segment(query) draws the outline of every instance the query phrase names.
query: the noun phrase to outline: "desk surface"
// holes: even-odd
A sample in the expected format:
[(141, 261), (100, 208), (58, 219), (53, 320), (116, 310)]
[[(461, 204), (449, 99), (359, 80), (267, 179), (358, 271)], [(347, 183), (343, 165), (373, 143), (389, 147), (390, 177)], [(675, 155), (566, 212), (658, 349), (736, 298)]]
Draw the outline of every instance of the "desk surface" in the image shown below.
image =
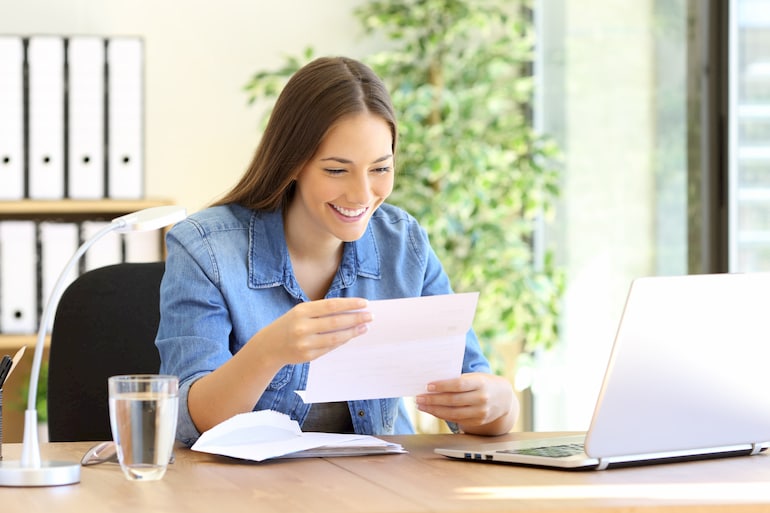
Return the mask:
[[(0, 488), (1, 512), (47, 513), (132, 512), (288, 512), (359, 512), (443, 512), (590, 511), (741, 512), (770, 511), (770, 455), (765, 455), (602, 471), (574, 472), (457, 461), (433, 454), (433, 448), (491, 439), (466, 435), (418, 435), (383, 437), (401, 443), (410, 453), (393, 455), (275, 460), (259, 463), (239, 461), (178, 448), (175, 462), (160, 482), (128, 482), (116, 464), (110, 463), (82, 468), (81, 483), (57, 488)], [(42, 444), (43, 459), (78, 461), (92, 443), (80, 442)], [(19, 459), (21, 444), (3, 444), (3, 456), (7, 459)], [(532, 436), (524, 433), (505, 435), (512, 439)]]

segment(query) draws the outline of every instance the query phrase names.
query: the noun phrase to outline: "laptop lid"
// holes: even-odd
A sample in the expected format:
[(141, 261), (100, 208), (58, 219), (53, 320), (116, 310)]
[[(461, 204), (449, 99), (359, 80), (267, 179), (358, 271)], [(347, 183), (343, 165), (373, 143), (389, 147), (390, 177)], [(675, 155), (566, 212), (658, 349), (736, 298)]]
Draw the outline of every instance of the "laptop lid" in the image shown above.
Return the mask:
[[(720, 274), (638, 278), (631, 285), (585, 443), (585, 454), (574, 455), (559, 463), (559, 467), (604, 466), (609, 463), (756, 452), (770, 441), (770, 377), (766, 364), (770, 351), (770, 323), (766, 318), (765, 298), (770, 290), (770, 273)], [(519, 442), (510, 447), (488, 447), (485, 453), (467, 450), (437, 451), (448, 456), (543, 465), (553, 458), (540, 458), (531, 451), (532, 440), (523, 444), (531, 447), (521, 451)]]
[(770, 441), (770, 373), (767, 366), (770, 353), (770, 322), (767, 313), (767, 298), (770, 291), (770, 273), (720, 274), (639, 278), (632, 283), (586, 441), (586, 452), (594, 458), (715, 447), (747, 443), (761, 443)]

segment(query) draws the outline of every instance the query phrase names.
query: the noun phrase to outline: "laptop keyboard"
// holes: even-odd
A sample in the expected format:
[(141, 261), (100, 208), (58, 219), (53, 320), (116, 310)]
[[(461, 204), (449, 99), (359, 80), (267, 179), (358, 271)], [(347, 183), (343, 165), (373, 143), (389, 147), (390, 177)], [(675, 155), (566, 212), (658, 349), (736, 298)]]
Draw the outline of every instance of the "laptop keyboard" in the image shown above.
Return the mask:
[(503, 450), (497, 451), (502, 453), (519, 454), (537, 456), (557, 458), (567, 457), (584, 453), (584, 444), (580, 443), (571, 443), (559, 445), (529, 448)]

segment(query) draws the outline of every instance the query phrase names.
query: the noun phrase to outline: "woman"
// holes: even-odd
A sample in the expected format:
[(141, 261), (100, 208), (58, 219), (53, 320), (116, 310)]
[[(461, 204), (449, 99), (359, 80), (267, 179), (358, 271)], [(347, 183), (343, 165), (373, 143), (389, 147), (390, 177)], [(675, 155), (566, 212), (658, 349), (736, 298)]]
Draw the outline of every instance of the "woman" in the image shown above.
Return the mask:
[[(452, 293), (449, 281), (417, 220), (385, 201), (393, 189), (397, 128), (391, 101), (382, 81), (365, 65), (349, 58), (319, 58), (299, 70), (289, 81), (279, 97), (250, 166), (238, 184), (222, 200), (171, 228), (167, 236), (167, 265), (161, 288), (161, 321), (156, 342), (161, 356), (161, 372), (180, 377), (180, 413), (177, 436), (185, 444), (192, 444), (201, 433), (236, 414), (254, 410), (271, 409), (284, 412), (299, 422), (304, 431), (353, 432), (372, 435), (413, 433), (401, 398), (307, 405), (293, 391), (305, 389), (309, 362), (366, 331), (371, 317), (365, 309), (368, 300)], [(416, 397), (417, 408), (447, 421), (453, 430), (494, 436), (511, 430), (519, 409), (509, 381), (492, 373), (472, 330), (467, 336), (462, 377), (427, 384), (427, 393)]]

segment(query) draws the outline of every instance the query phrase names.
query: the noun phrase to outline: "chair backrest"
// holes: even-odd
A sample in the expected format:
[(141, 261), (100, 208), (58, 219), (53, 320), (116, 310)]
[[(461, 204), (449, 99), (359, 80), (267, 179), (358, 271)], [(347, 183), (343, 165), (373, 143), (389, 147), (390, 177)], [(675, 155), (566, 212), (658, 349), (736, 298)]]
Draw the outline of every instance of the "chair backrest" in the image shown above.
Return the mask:
[(63, 293), (57, 308), (52, 329), (48, 375), (48, 428), (50, 441), (95, 441), (112, 439), (109, 421), (107, 378), (112, 375), (140, 373), (158, 373), (161, 359), (154, 343), (159, 321), (159, 287), (165, 266), (164, 262), (146, 263), (123, 263), (95, 269), (80, 275)]

